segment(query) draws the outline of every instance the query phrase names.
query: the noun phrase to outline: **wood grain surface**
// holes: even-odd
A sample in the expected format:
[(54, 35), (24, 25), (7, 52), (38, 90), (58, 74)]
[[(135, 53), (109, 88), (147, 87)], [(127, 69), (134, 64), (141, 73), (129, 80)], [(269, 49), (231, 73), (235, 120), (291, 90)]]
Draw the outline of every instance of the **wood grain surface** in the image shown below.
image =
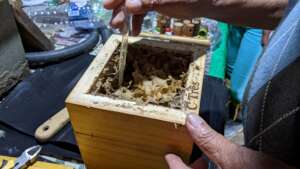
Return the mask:
[(64, 108), (42, 124), (37, 129), (35, 133), (35, 138), (39, 140), (41, 142), (45, 142), (52, 138), (55, 134), (56, 134), (70, 121), (69, 116), (69, 114), (66, 108)]
[(195, 43), (178, 40), (162, 39), (152, 39), (141, 37), (129, 37), (129, 44), (135, 43), (144, 44), (155, 47), (161, 47), (172, 50), (187, 51), (192, 51), (194, 60), (190, 65), (188, 72), (188, 79), (186, 83), (187, 90), (185, 92), (184, 102), (190, 106), (183, 110), (150, 104), (144, 105), (131, 101), (114, 98), (106, 96), (98, 96), (89, 94), (92, 87), (113, 53), (120, 44), (121, 37), (117, 35), (113, 35), (107, 42), (82, 77), (67, 99), (67, 107), (81, 154), (85, 163), (89, 169), (96, 169), (100, 168), (111, 169), (163, 169), (168, 167), (164, 159), (164, 155), (171, 152), (180, 155), (187, 163), (192, 150), (193, 143), (184, 126), (187, 113), (199, 113), (202, 88), (202, 83), (204, 74), (205, 52), (209, 45), (209, 41), (203, 41)]

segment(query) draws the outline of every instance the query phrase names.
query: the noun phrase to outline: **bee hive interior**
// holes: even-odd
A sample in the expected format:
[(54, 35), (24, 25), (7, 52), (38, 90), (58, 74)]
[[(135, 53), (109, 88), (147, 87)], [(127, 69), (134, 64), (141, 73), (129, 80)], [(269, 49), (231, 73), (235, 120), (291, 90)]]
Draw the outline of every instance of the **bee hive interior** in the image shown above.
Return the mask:
[(129, 44), (122, 87), (118, 85), (118, 68), (120, 45), (115, 51), (91, 89), (89, 94), (96, 95), (101, 95), (134, 101), (143, 104), (151, 103), (152, 104), (180, 109), (182, 105), (181, 101), (182, 99), (182, 95), (184, 91), (187, 78), (187, 74), (190, 64), (194, 59), (195, 55), (192, 51), (184, 50), (170, 49), (156, 46), (156, 47), (148, 45), (135, 43), (133, 44)]

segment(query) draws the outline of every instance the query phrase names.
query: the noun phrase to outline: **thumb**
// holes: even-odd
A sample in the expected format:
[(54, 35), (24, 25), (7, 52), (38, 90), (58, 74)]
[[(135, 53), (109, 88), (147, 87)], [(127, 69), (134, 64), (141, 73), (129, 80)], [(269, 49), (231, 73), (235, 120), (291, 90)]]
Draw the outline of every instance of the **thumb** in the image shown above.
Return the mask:
[(167, 154), (165, 157), (166, 160), (169, 167), (169, 169), (190, 169), (182, 160), (181, 158), (176, 155), (172, 154)]
[(202, 118), (195, 114), (188, 114), (186, 122), (186, 126), (192, 138), (199, 148), (206, 154), (208, 158), (214, 162), (217, 166), (225, 167), (227, 163), (228, 164), (229, 161), (233, 162), (231, 157), (234, 157), (238, 150), (239, 146), (229, 141), (224, 137), (211, 128)]

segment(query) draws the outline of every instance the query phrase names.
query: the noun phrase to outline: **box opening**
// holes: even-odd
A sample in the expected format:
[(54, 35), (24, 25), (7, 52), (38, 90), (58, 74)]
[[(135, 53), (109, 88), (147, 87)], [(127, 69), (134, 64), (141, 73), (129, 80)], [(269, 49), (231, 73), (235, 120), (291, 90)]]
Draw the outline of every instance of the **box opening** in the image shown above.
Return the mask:
[(182, 97), (184, 91), (187, 78), (187, 74), (190, 64), (194, 60), (193, 51), (188, 51), (178, 50), (174, 48), (168, 48), (136, 43), (129, 44), (125, 70), (122, 87), (118, 85), (118, 66), (120, 50), (120, 46), (116, 49), (106, 65), (90, 90), (89, 94), (105, 96), (122, 99), (133, 101), (143, 104), (153, 104), (178, 109), (180, 109), (182, 105)]

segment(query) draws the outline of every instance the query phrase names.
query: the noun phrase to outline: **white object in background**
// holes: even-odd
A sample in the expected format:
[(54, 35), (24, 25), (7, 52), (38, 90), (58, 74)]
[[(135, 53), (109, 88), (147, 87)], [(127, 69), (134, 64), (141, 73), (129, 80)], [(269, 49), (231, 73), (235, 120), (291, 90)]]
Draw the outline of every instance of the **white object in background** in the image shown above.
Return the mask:
[(42, 4), (47, 1), (45, 0), (22, 0), (23, 7), (24, 6), (32, 6)]
[(70, 0), (70, 3), (75, 3), (78, 7), (79, 8), (83, 8), (86, 4), (87, 6), (88, 1), (86, 0)]

